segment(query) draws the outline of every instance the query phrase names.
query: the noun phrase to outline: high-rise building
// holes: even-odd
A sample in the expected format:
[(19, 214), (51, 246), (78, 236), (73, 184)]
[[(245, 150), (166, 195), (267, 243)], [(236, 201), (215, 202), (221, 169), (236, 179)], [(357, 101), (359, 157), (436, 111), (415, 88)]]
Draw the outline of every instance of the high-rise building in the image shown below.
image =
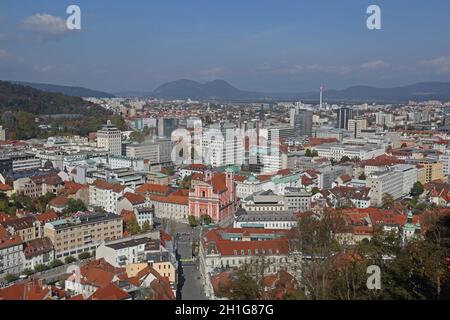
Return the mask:
[(109, 119), (107, 123), (103, 128), (97, 132), (97, 147), (108, 150), (109, 154), (116, 155), (122, 155), (122, 144), (121, 131), (117, 129), (114, 125), (112, 125)]
[(172, 132), (176, 130), (178, 127), (179, 122), (178, 119), (174, 118), (159, 118), (158, 121), (158, 133), (159, 137), (171, 138)]
[(348, 131), (350, 131), (353, 138), (361, 138), (361, 131), (365, 129), (367, 129), (367, 120), (365, 119), (351, 119), (349, 120), (348, 121)]
[(337, 119), (336, 128), (348, 130), (348, 121), (352, 119), (353, 119), (353, 111), (351, 108), (347, 107), (341, 107), (341, 108), (337, 110)]
[(313, 112), (309, 110), (304, 109), (300, 109), (298, 105), (290, 110), (290, 121), (291, 127), (294, 127), (295, 133), (298, 136), (312, 136), (312, 122)]
[(228, 122), (220, 124), (212, 124), (204, 133), (202, 139), (202, 146), (203, 162), (214, 167), (219, 167), (229, 165), (242, 165), (244, 162), (244, 137), (241, 131), (236, 129), (235, 125)]

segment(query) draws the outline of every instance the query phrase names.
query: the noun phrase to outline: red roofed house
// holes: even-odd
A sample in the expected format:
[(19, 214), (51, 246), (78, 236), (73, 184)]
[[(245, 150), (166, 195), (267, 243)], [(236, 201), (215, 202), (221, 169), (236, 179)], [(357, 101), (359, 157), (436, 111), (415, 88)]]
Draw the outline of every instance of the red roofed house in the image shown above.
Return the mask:
[(210, 216), (216, 223), (232, 217), (236, 210), (237, 206), (237, 202), (236, 189), (232, 172), (218, 173), (213, 173), (210, 171), (206, 171), (203, 180), (192, 180), (192, 187), (189, 193), (189, 215), (199, 218), (205, 215)]
[(89, 186), (89, 205), (96, 207), (101, 207), (106, 211), (112, 213), (117, 213), (117, 203), (118, 199), (124, 195), (124, 193), (128, 191), (126, 187), (118, 183), (110, 183), (103, 180), (97, 179), (94, 183)]
[(161, 219), (163, 218), (170, 219), (181, 222), (187, 222), (189, 214), (189, 190), (179, 190), (164, 196), (158, 195), (150, 195), (150, 203), (154, 208), (154, 212), (155, 216)]
[(55, 257), (55, 253), (53, 245), (49, 238), (45, 237), (26, 242), (24, 245), (24, 269), (29, 269), (33, 270), (37, 265), (46, 265), (53, 261)]
[(200, 242), (199, 258), (200, 262), (200, 271), (202, 275), (204, 288), (207, 296), (212, 296), (214, 292), (213, 284), (209, 276), (216, 273), (217, 268), (238, 268), (244, 264), (250, 264), (255, 265), (260, 264), (263, 260), (266, 264), (264, 274), (278, 273), (282, 268), (297, 276), (299, 271), (294, 268), (300, 261), (300, 256), (290, 250), (288, 239), (290, 231), (284, 230), (275, 230), (256, 228), (245, 228), (237, 229), (229, 228), (227, 229), (213, 229), (205, 233)]
[(66, 208), (68, 204), (69, 200), (69, 198), (65, 196), (59, 196), (57, 197), (56, 197), (49, 202), (48, 205), (51, 210), (53, 210), (58, 213), (62, 213)]

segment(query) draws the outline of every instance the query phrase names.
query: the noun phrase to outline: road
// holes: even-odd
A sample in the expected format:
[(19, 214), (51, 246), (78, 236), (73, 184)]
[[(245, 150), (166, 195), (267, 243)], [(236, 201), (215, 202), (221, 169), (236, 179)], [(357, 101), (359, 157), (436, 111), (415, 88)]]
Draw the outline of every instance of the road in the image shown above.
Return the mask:
[[(192, 256), (192, 244), (194, 239), (198, 241), (200, 231), (200, 227), (193, 229), (188, 225), (181, 224), (177, 225), (177, 238), (176, 236), (179, 265), (178, 282), (178, 292), (177, 299), (182, 300), (205, 300), (207, 299), (203, 292), (201, 282), (201, 277), (198, 265), (198, 260)], [(194, 261), (190, 262), (185, 262), (179, 261), (185, 259), (194, 259)]]

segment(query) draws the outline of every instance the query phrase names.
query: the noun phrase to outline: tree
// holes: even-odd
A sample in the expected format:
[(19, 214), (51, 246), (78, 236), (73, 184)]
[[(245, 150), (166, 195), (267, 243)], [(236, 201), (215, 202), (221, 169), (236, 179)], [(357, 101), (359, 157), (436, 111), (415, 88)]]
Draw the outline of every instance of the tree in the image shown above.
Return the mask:
[(130, 140), (136, 142), (140, 143), (144, 142), (145, 138), (145, 135), (142, 133), (137, 131), (133, 131), (130, 135)]
[(67, 256), (65, 259), (65, 263), (68, 264), (70, 264), (76, 262), (77, 260), (75, 257), (71, 256)]
[(194, 227), (198, 226), (198, 222), (196, 218), (195, 217), (195, 216), (190, 215), (188, 218), (189, 225), (192, 227)]
[(359, 180), (366, 180), (366, 176), (363, 172), (359, 177)]
[(312, 195), (314, 195), (320, 192), (320, 189), (317, 187), (313, 187), (311, 191)]
[(311, 149), (306, 149), (305, 154), (306, 157), (312, 157)]
[(384, 193), (382, 197), (383, 208), (386, 209), (392, 209), (395, 201), (393, 197), (393, 196), (388, 193)]
[(147, 220), (146, 220), (143, 225), (142, 228), (142, 232), (147, 232), (151, 230), (151, 226), (149, 221)]
[(424, 188), (421, 182), (419, 181), (417, 181), (413, 186), (410, 193), (412, 197), (418, 197), (423, 194), (424, 190)]
[(184, 177), (179, 183), (179, 187), (182, 189), (190, 189), (191, 185), (192, 177), (192, 175), (191, 175)]
[(402, 143), (401, 148), (406, 148), (407, 146), (407, 144), (406, 143)]
[(253, 276), (249, 265), (243, 265), (237, 272), (220, 291), (221, 291), (220, 295), (226, 297), (232, 300), (257, 300), (261, 298), (263, 294), (263, 290), (261, 286), (258, 282)]
[(314, 157), (312, 158), (317, 157), (320, 155), (318, 155), (318, 151), (317, 150), (313, 150), (311, 153), (311, 157)]
[(340, 161), (342, 163), (350, 162), (352, 160), (347, 156), (343, 156)]
[(208, 215), (202, 215), (201, 218), (202, 224), (209, 225), (213, 223), (213, 222), (212, 218)]
[(8, 283), (10, 283), (18, 280), (20, 278), (17, 275), (13, 274), (6, 274), (6, 277), (5, 275), (4, 280)]
[(83, 201), (79, 199), (74, 199), (72, 198), (68, 200), (67, 209), (68, 212), (72, 213), (83, 212), (87, 210), (86, 206), (83, 202)]
[(54, 268), (64, 265), (64, 264), (61, 260), (57, 259), (54, 260), (49, 263), (50, 268)]
[(38, 265), (37, 264), (34, 268), (34, 271), (37, 272), (41, 272), (45, 271), (49, 269), (49, 266), (41, 264)]
[(91, 258), (91, 254), (88, 252), (83, 252), (79, 254), (78, 257), (79, 260), (85, 260)]
[(131, 235), (135, 235), (141, 232), (141, 229), (135, 217), (130, 220), (130, 221), (125, 224), (125, 231), (126, 231)]

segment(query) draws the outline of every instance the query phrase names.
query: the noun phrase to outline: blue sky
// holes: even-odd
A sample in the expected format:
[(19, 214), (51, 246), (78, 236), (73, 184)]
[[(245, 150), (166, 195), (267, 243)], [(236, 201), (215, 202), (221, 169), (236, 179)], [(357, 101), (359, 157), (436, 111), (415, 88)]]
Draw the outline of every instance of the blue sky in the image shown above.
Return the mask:
[[(223, 78), (241, 89), (272, 92), (296, 92), (316, 90), (323, 80), (326, 87), (339, 89), (358, 84), (381, 86), (393, 86), (428, 80), (450, 81), (450, 0), (396, 0), (382, 1), (348, 0), (344, 1), (326, 0), (159, 0), (139, 0), (117, 1), (99, 0), (69, 1), (1, 0), (0, 5), (0, 79), (6, 79), (75, 85), (114, 92), (120, 90), (150, 91), (162, 83), (182, 78), (187, 78), (203, 82)], [(78, 4), (82, 12), (82, 31), (59, 30), (67, 18), (66, 9), (69, 4)], [(382, 14), (382, 30), (372, 32), (366, 28), (366, 9), (371, 4), (380, 5)]]

